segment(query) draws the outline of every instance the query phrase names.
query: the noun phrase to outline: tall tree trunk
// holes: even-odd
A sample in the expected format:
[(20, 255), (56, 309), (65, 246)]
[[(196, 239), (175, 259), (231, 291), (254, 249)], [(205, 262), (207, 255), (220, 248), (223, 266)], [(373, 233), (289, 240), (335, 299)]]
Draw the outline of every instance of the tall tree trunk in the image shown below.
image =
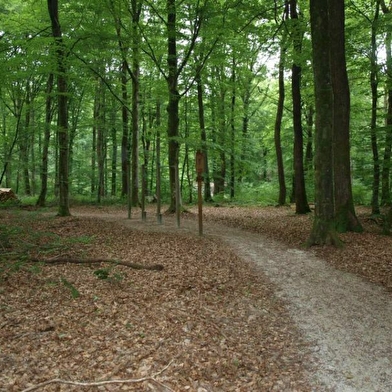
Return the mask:
[(70, 216), (69, 203), (69, 191), (68, 160), (69, 156), (68, 131), (68, 100), (67, 93), (68, 91), (66, 73), (67, 69), (65, 64), (66, 60), (66, 54), (62, 36), (61, 27), (59, 22), (58, 9), (58, 0), (48, 0), (48, 9), (52, 27), (52, 32), (56, 45), (57, 66), (58, 110), (58, 122), (59, 168), (59, 203), (58, 216)]
[(118, 144), (117, 139), (116, 116), (116, 102), (112, 99), (111, 120), (110, 118), (111, 132), (112, 149), (111, 162), (111, 196), (116, 196), (117, 190), (117, 162)]
[(53, 116), (53, 112), (52, 108), (53, 104), (52, 94), (54, 82), (54, 75), (55, 74), (51, 73), (48, 78), (46, 89), (45, 108), (45, 115), (44, 136), (42, 150), (41, 177), (41, 190), (36, 205), (42, 207), (44, 207), (46, 203), (47, 190), (48, 182), (48, 159), (51, 125)]
[(292, 33), (294, 50), (294, 59), (292, 67), (292, 88), (293, 110), (294, 145), (294, 165), (295, 187), (296, 214), (304, 214), (310, 212), (306, 192), (304, 171), (303, 142), (303, 137), (301, 101), (301, 77), (302, 69), (300, 65), (300, 60), (302, 49), (302, 39), (303, 33), (298, 19), (297, 4), (297, 0), (290, 0), (290, 15), (293, 25)]
[(24, 191), (26, 195), (30, 196), (31, 194), (30, 178), (29, 167), (29, 149), (30, 131), (31, 111), (31, 107), (32, 103), (31, 98), (31, 91), (30, 80), (27, 80), (26, 85), (25, 111), (25, 120), (23, 128), (24, 132), (23, 136), (19, 138), (20, 158), (21, 163), (22, 167), (22, 176), (24, 187)]
[(370, 126), (371, 136), (371, 142), (373, 158), (373, 173), (372, 196), (371, 207), (372, 205), (372, 214), (377, 216), (380, 212), (379, 199), (380, 177), (380, 167), (378, 147), (377, 136), (377, 116), (378, 94), (378, 82), (377, 59), (377, 45), (376, 38), (379, 13), (380, 0), (377, 0), (374, 18), (372, 23), (371, 36), (370, 73), (370, 81), (372, 97), (371, 120)]
[(236, 71), (235, 73), (236, 66), (236, 62), (233, 57), (232, 64), (231, 87), (232, 89), (231, 94), (230, 117), (230, 177), (230, 182), (229, 186), (230, 192), (230, 199), (233, 199), (235, 195), (235, 117), (236, 95)]
[[(381, 200), (381, 205), (391, 205), (390, 178), (392, 142), (392, 55), (391, 50), (392, 38), (391, 40), (392, 34), (390, 30), (387, 30), (385, 36), (386, 60), (386, 102), (386, 118), (385, 123), (386, 127), (385, 146), (383, 161), (382, 177)], [(386, 5), (384, 0), (381, 3), (383, 13), (390, 16), (391, 10)]]
[(131, 191), (132, 195), (131, 198), (133, 206), (139, 206), (139, 177), (138, 179), (139, 171), (139, 98), (140, 82), (139, 78), (140, 70), (139, 56), (140, 48), (140, 39), (138, 23), (139, 23), (141, 10), (141, 4), (139, 4), (138, 0), (132, 0), (131, 4), (132, 12), (132, 92), (132, 111), (131, 115), (132, 119), (132, 166), (131, 170), (132, 184)]
[(129, 118), (127, 104), (128, 106), (128, 98), (127, 83), (126, 68), (127, 68), (125, 59), (123, 60), (121, 68), (121, 79), (122, 101), (122, 105), (121, 109), (122, 115), (122, 129), (121, 150), (122, 186), (121, 193), (122, 197), (128, 196), (129, 184), (129, 169), (130, 165), (129, 148)]
[(212, 202), (212, 196), (211, 191), (209, 170), (208, 155), (207, 137), (205, 125), (204, 105), (203, 98), (204, 94), (202, 82), (201, 77), (201, 65), (198, 65), (196, 69), (197, 99), (198, 97), (198, 113), (200, 132), (201, 139), (202, 145), (202, 151), (204, 155), (204, 174), (203, 178), (204, 186), (204, 202)]
[(168, 86), (169, 100), (167, 108), (168, 116), (168, 127), (167, 131), (168, 135), (168, 149), (169, 171), (170, 193), (170, 205), (168, 211), (171, 212), (176, 212), (176, 184), (179, 184), (178, 172), (179, 154), (179, 144), (178, 140), (179, 132), (179, 105), (180, 97), (178, 89), (178, 68), (177, 45), (176, 18), (176, 0), (167, 0), (167, 43), (168, 55), (167, 59), (168, 69), (167, 84)]
[(307, 242), (308, 246), (319, 244), (319, 245), (326, 244), (341, 245), (335, 228), (334, 211), (333, 174), (333, 159), (332, 155), (333, 129), (333, 93), (331, 80), (330, 59), (330, 48), (329, 35), (325, 33), (329, 32), (328, 5), (325, 0), (310, 0), (311, 30), (313, 54), (313, 62), (315, 97), (316, 121), (315, 156), (315, 215), (312, 230), (309, 238)]
[(307, 137), (306, 145), (305, 160), (305, 170), (306, 172), (310, 171), (313, 167), (313, 132), (314, 118), (313, 120), (314, 114), (314, 109), (312, 104), (310, 104), (306, 112), (306, 122), (307, 128), (306, 126), (307, 132), (306, 131)]
[(102, 82), (99, 80), (97, 80), (97, 86), (95, 94), (94, 122), (96, 132), (96, 152), (98, 167), (98, 174), (97, 201), (99, 204), (104, 196), (105, 198), (105, 163), (106, 159), (105, 126), (105, 113), (104, 106), (105, 108), (104, 88)]
[(335, 220), (338, 232), (352, 231), (359, 232), (363, 230), (359, 221), (356, 216), (353, 199), (352, 191), (350, 159), (350, 96), (349, 85), (346, 66), (345, 49), (345, 20), (344, 1), (340, 0), (328, 0), (330, 37), (330, 51), (331, 77), (334, 103), (333, 110), (333, 152), (334, 174), (334, 184)]
[[(186, 176), (186, 180), (188, 187), (188, 202), (190, 205), (193, 201), (193, 193), (192, 178), (190, 170), (190, 161), (189, 156), (190, 154), (188, 142), (185, 145), (185, 153), (184, 158), (181, 175), (181, 192), (184, 193), (184, 182)], [(184, 105), (184, 113), (182, 117), (184, 124), (183, 129), (184, 127), (184, 136), (186, 140), (189, 140), (190, 135), (189, 122), (189, 103), (188, 98), (186, 95)]]
[[(226, 130), (225, 107), (226, 89), (224, 83), (226, 81), (222, 80), (219, 80), (219, 93), (217, 97), (217, 102), (216, 115), (217, 113), (216, 124), (217, 130), (214, 143), (217, 143), (222, 146), (226, 145), (227, 140), (226, 135)], [(218, 153), (218, 157), (215, 163), (214, 178), (214, 193), (217, 195), (224, 195), (225, 190), (226, 170), (226, 165), (227, 161), (226, 156), (225, 149), (221, 148)], [(217, 73), (221, 79), (225, 77), (223, 70), (217, 68)]]
[(280, 44), (280, 52), (278, 70), (278, 96), (277, 109), (275, 121), (274, 132), (274, 140), (277, 163), (278, 176), (279, 188), (278, 205), (285, 205), (286, 201), (286, 197), (287, 191), (284, 170), (283, 156), (281, 142), (281, 129), (283, 114), (285, 95), (284, 73), (286, 53), (287, 49), (286, 45), (287, 33), (285, 28), (283, 33), (282, 40)]

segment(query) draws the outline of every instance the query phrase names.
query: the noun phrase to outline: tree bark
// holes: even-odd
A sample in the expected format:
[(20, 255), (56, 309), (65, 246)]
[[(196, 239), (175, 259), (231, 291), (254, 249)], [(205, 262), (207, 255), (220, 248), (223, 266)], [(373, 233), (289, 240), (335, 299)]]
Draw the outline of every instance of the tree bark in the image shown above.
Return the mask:
[(304, 170), (303, 137), (301, 101), (301, 77), (302, 69), (300, 65), (300, 60), (302, 49), (302, 33), (298, 16), (296, 0), (290, 0), (290, 19), (291, 17), (293, 27), (292, 32), (294, 51), (294, 60), (292, 66), (292, 89), (293, 111), (294, 145), (294, 164), (295, 186), (296, 214), (305, 214), (310, 212), (306, 192)]
[(51, 72), (48, 78), (46, 90), (45, 109), (45, 114), (44, 137), (42, 151), (41, 176), (41, 190), (36, 205), (42, 207), (44, 207), (46, 203), (47, 190), (48, 178), (48, 159), (51, 125), (53, 114), (52, 110), (53, 100), (51, 95), (53, 90), (54, 80), (54, 74)]
[(344, 1), (340, 0), (328, 0), (329, 16), (331, 77), (333, 93), (333, 151), (334, 173), (334, 184), (335, 220), (338, 232), (352, 231), (359, 232), (363, 231), (362, 227), (356, 216), (353, 199), (352, 190), (350, 160), (350, 96), (349, 85), (346, 66), (345, 49), (345, 20)]
[(230, 193), (230, 200), (234, 199), (235, 193), (235, 133), (235, 118), (236, 96), (236, 62), (234, 57), (232, 60), (231, 91), (231, 95), (230, 114), (230, 181), (229, 185)]
[(129, 186), (129, 168), (130, 164), (129, 153), (129, 118), (127, 105), (128, 103), (128, 98), (126, 70), (126, 63), (124, 59), (121, 68), (121, 79), (122, 101), (122, 106), (121, 110), (122, 114), (122, 127), (121, 150), (122, 186), (121, 193), (122, 197), (128, 196)]
[(329, 244), (341, 246), (335, 227), (334, 213), (333, 168), (332, 146), (333, 136), (333, 94), (331, 78), (330, 61), (330, 53), (328, 9), (328, 3), (324, 0), (310, 0), (311, 30), (312, 40), (316, 119), (315, 158), (315, 216), (311, 233), (307, 242), (307, 246)]
[[(385, 145), (383, 161), (381, 196), (381, 204), (385, 206), (391, 204), (390, 178), (392, 143), (392, 55), (391, 50), (392, 38), (391, 40), (392, 34), (389, 29), (385, 34), (386, 62), (386, 104), (386, 110), (385, 129), (386, 127)], [(386, 5), (384, 0), (381, 3), (383, 13), (390, 16), (391, 10)]]
[(69, 169), (68, 164), (69, 153), (68, 134), (68, 99), (67, 95), (68, 91), (66, 72), (66, 54), (64, 44), (62, 38), (62, 33), (58, 13), (58, 0), (48, 0), (48, 9), (52, 27), (52, 33), (55, 40), (56, 48), (57, 65), (58, 111), (58, 135), (59, 157), (58, 163), (59, 167), (59, 203), (58, 216), (70, 216), (69, 203), (69, 177), (68, 173)]
[(371, 134), (371, 143), (373, 158), (373, 173), (372, 196), (371, 207), (372, 205), (372, 214), (376, 215), (380, 214), (379, 196), (380, 180), (380, 167), (378, 147), (377, 136), (377, 116), (378, 94), (378, 82), (377, 59), (377, 46), (376, 37), (379, 12), (380, 0), (377, 0), (374, 18), (372, 23), (371, 36), (370, 72), (370, 81), (372, 97), (371, 118), (370, 128)]
[(204, 103), (203, 100), (204, 92), (201, 77), (201, 73), (202, 69), (199, 63), (196, 68), (197, 100), (198, 98), (198, 116), (199, 120), (200, 134), (202, 146), (202, 150), (204, 157), (204, 173), (203, 177), (204, 183), (204, 202), (211, 202), (212, 200), (209, 171), (208, 158), (208, 154), (207, 137), (205, 125)]
[(274, 130), (274, 141), (277, 160), (277, 164), (279, 188), (278, 205), (281, 206), (285, 205), (287, 192), (284, 170), (283, 155), (281, 143), (281, 129), (285, 97), (284, 71), (286, 54), (287, 49), (286, 45), (287, 35), (286, 29), (284, 29), (282, 40), (280, 44), (280, 53), (278, 69), (278, 99)]
[(133, 206), (139, 206), (139, 96), (140, 82), (139, 78), (140, 70), (139, 54), (140, 50), (140, 43), (139, 28), (138, 24), (140, 19), (141, 7), (137, 0), (132, 0), (131, 4), (132, 22), (132, 102), (132, 111), (131, 115), (132, 119), (132, 166), (131, 170), (132, 182), (131, 190), (132, 194), (131, 198)]
[(175, 0), (167, 0), (167, 35), (168, 39), (167, 43), (168, 55), (167, 59), (168, 69), (167, 84), (168, 86), (169, 100), (167, 108), (168, 116), (168, 127), (167, 131), (168, 135), (168, 149), (169, 171), (170, 193), (170, 205), (168, 211), (171, 212), (176, 212), (176, 184), (179, 184), (178, 173), (179, 153), (179, 143), (178, 139), (179, 135), (179, 105), (180, 97), (178, 89), (178, 65), (177, 48), (176, 15), (176, 4)]

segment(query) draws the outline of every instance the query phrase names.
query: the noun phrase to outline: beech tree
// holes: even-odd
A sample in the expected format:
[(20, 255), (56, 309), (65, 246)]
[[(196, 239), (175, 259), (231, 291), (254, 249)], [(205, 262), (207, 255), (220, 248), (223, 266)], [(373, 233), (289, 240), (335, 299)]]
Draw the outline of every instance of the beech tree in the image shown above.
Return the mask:
[(330, 51), (331, 45), (329, 31), (329, 12), (328, 1), (322, 0), (310, 0), (311, 31), (312, 37), (314, 83), (316, 116), (315, 155), (315, 215), (311, 234), (307, 242), (308, 245), (323, 244), (341, 245), (335, 226), (334, 203), (334, 180), (333, 171), (334, 167), (333, 156), (333, 112), (334, 102), (330, 58)]
[(345, 2), (341, 0), (328, 0), (328, 16), (330, 51), (330, 56), (331, 78), (333, 93), (333, 153), (334, 187), (334, 204), (335, 224), (339, 232), (354, 231), (358, 232), (362, 231), (362, 227), (356, 216), (352, 194), (351, 173), (350, 148), (350, 92), (346, 65), (345, 38)]
[(59, 208), (58, 213), (61, 217), (70, 215), (69, 204), (69, 153), (68, 130), (68, 93), (67, 82), (66, 51), (62, 37), (62, 33), (59, 20), (58, 7), (58, 0), (48, 0), (48, 9), (51, 22), (53, 36), (55, 40), (55, 50), (57, 62), (57, 72), (58, 126), (59, 160)]

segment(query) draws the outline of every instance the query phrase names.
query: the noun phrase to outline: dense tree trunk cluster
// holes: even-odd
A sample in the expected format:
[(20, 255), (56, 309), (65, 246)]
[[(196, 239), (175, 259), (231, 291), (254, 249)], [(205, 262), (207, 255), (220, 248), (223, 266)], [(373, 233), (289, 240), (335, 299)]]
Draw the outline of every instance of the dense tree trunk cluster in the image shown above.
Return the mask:
[[(312, 0), (308, 5), (298, 0), (236, 2), (131, 0), (112, 0), (102, 3), (82, 3), (58, 4), (58, 0), (47, 0), (47, 8), (31, 1), (16, 0), (1, 10), (0, 60), (0, 151), (2, 159), (1, 185), (37, 199), (36, 204), (44, 207), (48, 198), (56, 198), (61, 216), (69, 215), (69, 196), (89, 198), (101, 203), (108, 197), (128, 198), (129, 208), (144, 204), (146, 196), (156, 196), (158, 218), (162, 202), (169, 204), (169, 212), (179, 212), (184, 194), (189, 202), (196, 200), (195, 152), (201, 150), (204, 156), (203, 195), (206, 202), (232, 200), (283, 205), (288, 202), (287, 188), (292, 187), (291, 198), (297, 214), (309, 213), (314, 202), (315, 224), (309, 243), (338, 242), (336, 232), (363, 230), (355, 214), (354, 202), (371, 203), (374, 215), (391, 205), (392, 114), (390, 5), (385, 0), (348, 2)], [(20, 15), (21, 24), (15, 24), (14, 12)]]

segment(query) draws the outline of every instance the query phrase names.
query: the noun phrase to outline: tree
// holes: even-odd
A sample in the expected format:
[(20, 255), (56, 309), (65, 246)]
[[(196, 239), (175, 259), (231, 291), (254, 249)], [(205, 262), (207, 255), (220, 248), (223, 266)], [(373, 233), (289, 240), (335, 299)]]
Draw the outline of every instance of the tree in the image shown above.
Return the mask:
[(301, 59), (303, 33), (297, 10), (297, 0), (290, 0), (289, 2), (290, 16), (292, 24), (292, 37), (294, 53), (294, 60), (292, 66), (291, 86), (292, 90), (293, 112), (294, 144), (294, 174), (296, 213), (299, 214), (304, 214), (310, 212), (310, 208), (308, 204), (306, 192), (304, 172), (303, 141), (302, 113), (301, 84), (301, 76), (302, 70), (300, 57)]
[(286, 201), (286, 195), (287, 191), (284, 172), (283, 154), (281, 140), (281, 132), (285, 95), (284, 72), (287, 47), (287, 30), (284, 29), (280, 44), (280, 51), (278, 67), (278, 95), (277, 110), (274, 128), (274, 141), (277, 160), (277, 164), (279, 188), (278, 205), (285, 205)]
[(321, 244), (341, 245), (337, 234), (335, 226), (334, 206), (333, 151), (333, 93), (331, 77), (330, 55), (329, 16), (328, 2), (324, 0), (310, 0), (311, 32), (312, 38), (314, 83), (316, 116), (315, 159), (315, 215), (312, 230), (309, 238), (307, 242), (308, 245)]
[(45, 122), (44, 137), (42, 153), (41, 178), (41, 189), (40, 194), (37, 201), (37, 206), (44, 207), (46, 202), (48, 179), (48, 160), (49, 146), (51, 131), (51, 124), (53, 116), (53, 103), (52, 94), (54, 82), (54, 76), (51, 72), (48, 78), (46, 90), (45, 109)]
[(69, 150), (68, 137), (68, 113), (67, 80), (66, 75), (67, 71), (66, 64), (66, 52), (63, 40), (58, 11), (58, 0), (48, 0), (48, 9), (52, 27), (52, 33), (55, 40), (55, 44), (57, 65), (58, 113), (58, 132), (59, 154), (59, 205), (58, 216), (70, 216), (69, 203), (69, 198), (68, 157)]
[(333, 153), (334, 187), (335, 221), (337, 228), (339, 232), (353, 231), (362, 232), (362, 227), (355, 213), (352, 191), (351, 176), (350, 143), (350, 95), (346, 64), (345, 49), (345, 20), (344, 1), (340, 0), (328, 0), (329, 20), (330, 63), (333, 94)]
[(385, 104), (386, 108), (385, 129), (385, 145), (383, 161), (382, 178), (382, 182), (381, 205), (391, 205), (390, 176), (392, 148), (392, 35), (390, 27), (390, 24), (392, 4), (388, 7), (385, 2), (385, 0), (381, 0), (380, 5), (386, 20), (385, 37), (386, 67), (386, 82), (385, 91), (386, 95)]

